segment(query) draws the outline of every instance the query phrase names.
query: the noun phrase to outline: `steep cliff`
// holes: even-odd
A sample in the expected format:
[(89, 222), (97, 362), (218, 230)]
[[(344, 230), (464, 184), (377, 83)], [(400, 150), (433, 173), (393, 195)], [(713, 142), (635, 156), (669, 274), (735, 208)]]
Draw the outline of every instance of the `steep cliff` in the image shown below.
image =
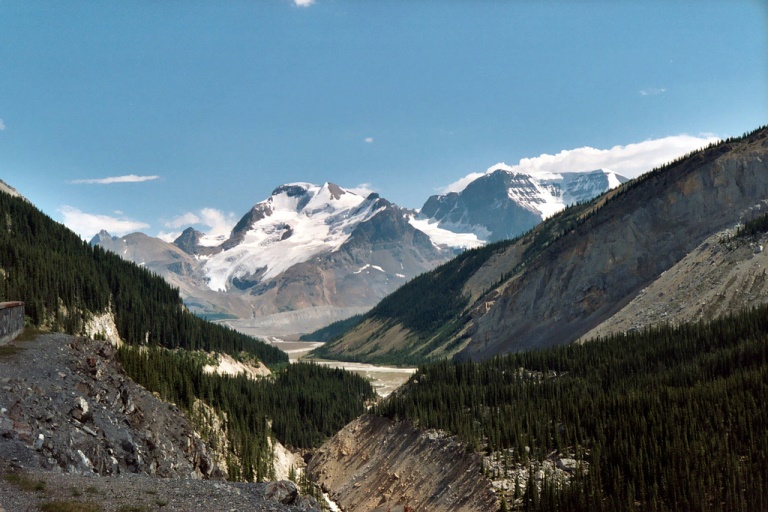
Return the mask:
[(348, 425), (318, 450), (309, 463), (308, 474), (347, 512), (385, 511), (390, 510), (431, 511), (483, 511), (494, 510), (499, 506), (495, 496), (491, 491), (491, 483), (482, 473), (481, 456), (472, 452), (456, 440), (434, 432), (421, 432), (407, 422), (394, 422), (382, 417), (364, 416)]

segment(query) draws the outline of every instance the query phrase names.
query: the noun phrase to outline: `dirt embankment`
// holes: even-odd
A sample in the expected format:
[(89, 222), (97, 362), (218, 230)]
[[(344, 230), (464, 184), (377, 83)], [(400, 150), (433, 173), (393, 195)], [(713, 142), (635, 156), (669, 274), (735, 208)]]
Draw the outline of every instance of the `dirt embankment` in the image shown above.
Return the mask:
[(481, 456), (467, 450), (466, 446), (453, 439), (431, 432), (423, 433), (407, 422), (394, 422), (388, 419), (367, 415), (352, 422), (318, 450), (308, 465), (309, 475), (347, 512), (388, 511), (480, 511), (497, 510), (498, 504), (488, 479), (482, 473)]

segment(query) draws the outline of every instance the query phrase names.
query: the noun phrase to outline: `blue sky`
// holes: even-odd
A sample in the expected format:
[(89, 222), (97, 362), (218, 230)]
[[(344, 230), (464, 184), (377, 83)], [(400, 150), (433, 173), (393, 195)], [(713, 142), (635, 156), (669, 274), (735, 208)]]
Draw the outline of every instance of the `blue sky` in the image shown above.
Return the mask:
[(564, 170), (585, 170), (598, 164), (632, 176), (712, 138), (738, 135), (768, 122), (768, 4), (763, 1), (671, 1), (565, 2), (310, 0), (186, 1), (52, 1), (0, 0), (0, 176), (48, 214), (87, 237), (100, 226), (120, 235), (135, 230), (169, 236), (194, 221), (201, 230), (224, 230), (281, 183), (300, 181), (368, 187), (401, 206), (419, 208), (428, 196), (498, 162), (558, 165)]

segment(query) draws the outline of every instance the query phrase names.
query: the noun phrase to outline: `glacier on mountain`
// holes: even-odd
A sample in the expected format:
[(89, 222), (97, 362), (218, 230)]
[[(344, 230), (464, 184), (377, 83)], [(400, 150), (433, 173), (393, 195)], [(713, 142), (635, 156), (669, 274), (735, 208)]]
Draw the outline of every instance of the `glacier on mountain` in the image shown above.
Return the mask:
[(204, 269), (210, 289), (217, 291), (227, 291), (229, 282), (235, 278), (247, 278), (263, 281), (277, 276), (295, 264), (306, 261), (319, 254), (337, 250), (348, 238), (355, 227), (378, 213), (382, 208), (376, 206), (375, 196), (363, 197), (329, 182), (319, 186), (307, 183), (292, 183), (277, 188), (270, 197), (253, 207), (264, 214), (250, 225), (239, 243), (212, 256), (205, 263)]

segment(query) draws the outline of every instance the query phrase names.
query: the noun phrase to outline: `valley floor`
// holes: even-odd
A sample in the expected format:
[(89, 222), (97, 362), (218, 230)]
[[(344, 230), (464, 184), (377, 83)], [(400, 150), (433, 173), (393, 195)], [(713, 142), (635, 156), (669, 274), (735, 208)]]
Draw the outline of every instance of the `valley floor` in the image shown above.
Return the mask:
[[(330, 360), (312, 360), (316, 363), (335, 368), (341, 368), (351, 372), (357, 373), (369, 380), (378, 394), (384, 398), (407, 381), (417, 368), (405, 368), (381, 366), (371, 364)], [(266, 337), (267, 341), (278, 348), (289, 354), (291, 362), (306, 360), (305, 356), (312, 350), (322, 345), (322, 342), (310, 342), (286, 341), (276, 337)]]

